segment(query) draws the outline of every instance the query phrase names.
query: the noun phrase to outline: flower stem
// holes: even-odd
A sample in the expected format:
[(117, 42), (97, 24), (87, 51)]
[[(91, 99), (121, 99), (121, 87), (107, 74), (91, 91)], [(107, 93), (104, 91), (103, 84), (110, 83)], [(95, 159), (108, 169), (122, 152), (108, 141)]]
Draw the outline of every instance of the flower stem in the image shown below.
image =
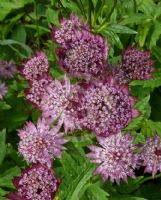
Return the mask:
[(36, 0), (34, 2), (34, 9), (36, 20), (35, 19), (37, 31), (37, 48), (40, 49), (40, 35), (38, 21), (38, 16), (37, 9)]
[(140, 181), (138, 184), (141, 184), (145, 182), (146, 181), (156, 179), (161, 177), (161, 173), (157, 175), (153, 177), (154, 176), (147, 177), (141, 180)]

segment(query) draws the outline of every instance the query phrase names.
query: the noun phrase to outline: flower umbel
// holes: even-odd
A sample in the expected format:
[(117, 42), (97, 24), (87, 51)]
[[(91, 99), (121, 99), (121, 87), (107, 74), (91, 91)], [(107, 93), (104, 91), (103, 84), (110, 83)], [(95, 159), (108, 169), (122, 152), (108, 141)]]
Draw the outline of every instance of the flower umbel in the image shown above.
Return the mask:
[(105, 61), (107, 58), (109, 48), (107, 42), (104, 41), (101, 36), (96, 36), (91, 33), (87, 31), (81, 31), (83, 32), (78, 32), (76, 36), (75, 37), (75, 41), (69, 43), (66, 47), (62, 47), (58, 48), (57, 53), (59, 61), (60, 66), (68, 73), (72, 75), (82, 75), (86, 77), (93, 75), (93, 76), (97, 76), (101, 74), (104, 67)]
[(75, 37), (78, 31), (85, 30), (89, 30), (89, 28), (86, 23), (85, 23), (78, 18), (77, 16), (71, 14), (70, 19), (66, 19), (64, 18), (62, 19), (60, 24), (60, 28), (56, 28), (55, 25), (52, 30), (52, 37), (53, 41), (54, 41), (63, 46), (66, 46), (66, 44), (75, 40)]
[(152, 79), (151, 74), (154, 70), (155, 69), (151, 66), (154, 64), (154, 61), (150, 60), (150, 52), (146, 51), (141, 51), (133, 47), (129, 47), (122, 52), (122, 60), (121, 69), (124, 73), (125, 78), (126, 82), (129, 82), (133, 80), (141, 80)]
[(29, 82), (29, 86), (30, 86), (29, 88), (25, 90), (26, 95), (26, 99), (28, 100), (37, 107), (39, 108), (41, 103), (41, 101), (43, 97), (46, 93), (46, 89), (48, 85), (52, 82), (52, 78), (49, 76), (45, 75), (41, 77), (32, 81), (33, 82)]
[(6, 86), (4, 85), (6, 84), (0, 81), (0, 99), (4, 99), (2, 98), (7, 94), (7, 90), (8, 91)]
[(108, 178), (112, 182), (116, 181), (117, 184), (119, 184), (121, 179), (125, 181), (127, 181), (128, 176), (135, 178), (134, 169), (137, 167), (138, 163), (138, 155), (133, 152), (136, 148), (132, 143), (133, 139), (131, 135), (128, 133), (125, 135), (121, 135), (121, 133), (117, 133), (119, 134), (111, 135), (106, 138), (98, 137), (98, 141), (100, 145), (99, 147), (97, 146), (89, 146), (91, 153), (87, 154), (87, 157), (91, 158), (91, 162), (100, 164), (97, 168), (94, 173), (94, 175), (98, 174), (102, 175), (101, 176), (104, 183)]
[(59, 123), (62, 124), (63, 122), (65, 130), (66, 133), (69, 128), (72, 132), (75, 129), (77, 121), (77, 111), (76, 107), (79, 100), (77, 94), (77, 87), (70, 84), (70, 80), (65, 76), (64, 81), (62, 82), (55, 80), (47, 87), (46, 93), (43, 98), (41, 104), (41, 109), (43, 113), (44, 118), (49, 118), (49, 121), (53, 122), (54, 120), (59, 119)]
[(55, 177), (54, 171), (51, 169), (49, 169), (45, 166), (38, 163), (36, 164), (34, 164), (29, 168), (23, 171), (20, 177), (15, 177), (13, 181), (13, 182), (17, 189), (18, 190), (17, 193), (11, 193), (7, 195), (7, 199), (8, 198), (12, 200), (53, 200), (54, 197), (60, 183), (60, 179)]
[(141, 154), (141, 158), (142, 164), (140, 165), (145, 166), (145, 172), (147, 172), (152, 173), (153, 177), (159, 170), (161, 173), (161, 138), (160, 140), (159, 136), (156, 135), (152, 138), (148, 138), (145, 145), (143, 147), (143, 152)]
[(40, 118), (38, 121), (37, 125), (35, 125), (31, 122), (27, 123), (24, 128), (19, 130), (18, 133), (20, 140), (18, 149), (20, 153), (24, 156), (25, 160), (29, 162), (30, 163), (36, 163), (38, 162), (42, 164), (45, 164), (50, 167), (52, 163), (52, 156), (54, 156), (60, 158), (61, 154), (64, 149), (63, 144), (66, 142), (59, 130), (60, 127), (56, 126), (55, 127), (50, 129), (50, 127), (46, 122), (44, 119)]
[(37, 52), (35, 56), (34, 56), (29, 60), (28, 60), (24, 63), (23, 64), (22, 68), (20, 70), (21, 74), (26, 78), (26, 80), (32, 81), (37, 78), (42, 76), (43, 75), (48, 73), (49, 67), (48, 59), (46, 55), (42, 52)]
[(12, 61), (7, 62), (9, 61), (0, 60), (0, 77), (3, 78), (13, 78), (17, 71), (16, 66)]
[(118, 85), (114, 80), (109, 78), (108, 81), (105, 82), (97, 80), (97, 82), (91, 82), (84, 86), (84, 91), (80, 99), (79, 111), (80, 113), (80, 123), (82, 128), (86, 128), (91, 130), (98, 135), (106, 137), (111, 134), (117, 133), (121, 128), (125, 128), (133, 118), (138, 116), (139, 112), (133, 108), (136, 101), (133, 97), (130, 96), (127, 86), (123, 85)]

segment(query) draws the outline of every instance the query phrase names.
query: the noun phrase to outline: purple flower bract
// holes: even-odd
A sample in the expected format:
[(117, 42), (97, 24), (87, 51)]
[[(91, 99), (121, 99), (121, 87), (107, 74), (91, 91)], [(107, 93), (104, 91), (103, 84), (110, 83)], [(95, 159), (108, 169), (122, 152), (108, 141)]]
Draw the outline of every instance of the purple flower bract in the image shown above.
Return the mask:
[(91, 153), (87, 154), (87, 157), (91, 158), (91, 162), (96, 163), (100, 164), (99, 165), (95, 171), (93, 175), (100, 174), (104, 183), (108, 178), (112, 182), (116, 181), (117, 184), (119, 184), (121, 179), (122, 179), (127, 182), (127, 177), (129, 176), (134, 178), (135, 177), (134, 170), (136, 166), (137, 168), (138, 162), (138, 155), (133, 152), (136, 148), (134, 147), (132, 143), (133, 139), (131, 135), (129, 133), (125, 135), (121, 135), (121, 133), (117, 133), (119, 134), (112, 135), (106, 138), (98, 137), (98, 141), (100, 146), (89, 146)]
[(121, 128), (125, 128), (129, 124), (133, 118), (138, 116), (139, 112), (133, 108), (133, 107), (136, 102), (134, 98), (130, 96), (127, 86), (123, 85), (119, 85), (110, 77), (107, 82), (99, 81), (99, 80), (87, 83), (84, 87), (84, 90), (80, 99), (79, 112), (80, 120), (80, 124), (82, 128), (86, 128), (91, 130), (98, 135), (106, 137), (110, 135), (110, 134), (114, 134), (118, 132)]
[(54, 171), (52, 169), (48, 169), (47, 167), (37, 163), (38, 164), (34, 164), (29, 168), (23, 171), (20, 177), (15, 177), (13, 181), (13, 182), (17, 189), (18, 190), (17, 193), (11, 193), (7, 195), (7, 199), (8, 198), (12, 200), (53, 200), (54, 197), (60, 183), (60, 179), (55, 177)]
[(62, 135), (63, 134), (59, 132), (59, 127), (50, 128), (50, 127), (46, 122), (45, 120), (40, 118), (36, 126), (31, 122), (27, 123), (24, 128), (19, 130), (18, 133), (20, 140), (18, 149), (20, 153), (24, 156), (25, 160), (29, 162), (30, 163), (35, 163), (40, 162), (38, 163), (46, 164), (50, 167), (52, 163), (52, 156), (54, 156), (60, 158), (61, 154), (64, 149), (63, 144), (66, 142)]

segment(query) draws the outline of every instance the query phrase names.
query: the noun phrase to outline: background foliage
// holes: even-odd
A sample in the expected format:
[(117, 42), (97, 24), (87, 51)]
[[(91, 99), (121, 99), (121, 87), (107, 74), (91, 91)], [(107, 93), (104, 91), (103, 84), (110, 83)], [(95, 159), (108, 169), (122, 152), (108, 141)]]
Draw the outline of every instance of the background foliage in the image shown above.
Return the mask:
[[(0, 59), (12, 60), (19, 65), (26, 58), (31, 56), (38, 50), (43, 50), (48, 56), (51, 66), (51, 73), (58, 79), (62, 76), (62, 72), (58, 69), (54, 52), (56, 45), (51, 41), (50, 32), (52, 25), (59, 26), (59, 18), (69, 16), (70, 13), (74, 13), (79, 16), (83, 16), (91, 26), (94, 33), (98, 33), (105, 37), (106, 35), (110, 43), (109, 63), (118, 63), (120, 59), (120, 53), (122, 49), (130, 45), (135, 45), (145, 50), (147, 49), (152, 52), (152, 57), (155, 61), (154, 80), (136, 81), (131, 82), (131, 93), (139, 99), (136, 108), (141, 111), (142, 115), (131, 123), (126, 129), (131, 130), (135, 138), (135, 143), (144, 142), (146, 135), (151, 136), (157, 132), (161, 137), (161, 36), (161, 0), (56, 0), (0, 0)], [(149, 174), (143, 176), (143, 172), (139, 171), (136, 180), (129, 180), (128, 184), (121, 182), (120, 186), (112, 185), (109, 181), (103, 186), (99, 177), (93, 177), (92, 174), (94, 167), (85, 156), (87, 150), (85, 146), (94, 142), (93, 136), (87, 132), (76, 132), (74, 136), (68, 136), (69, 141), (67, 145), (67, 150), (63, 155), (61, 160), (55, 160), (54, 163), (56, 174), (62, 176), (62, 182), (55, 200), (146, 200), (161, 200), (161, 181), (160, 174), (153, 179)], [(35, 121), (40, 113), (25, 100), (23, 91), (27, 85), (18, 74), (14, 79), (6, 81), (9, 91), (6, 97), (0, 101), (0, 196), (0, 200), (6, 199), (3, 196), (10, 191), (14, 191), (14, 187), (11, 180), (15, 176), (20, 174), (20, 168), (25, 167), (26, 163), (21, 156), (17, 154), (17, 148), (18, 138), (16, 132), (17, 129), (22, 127), (27, 119)]]

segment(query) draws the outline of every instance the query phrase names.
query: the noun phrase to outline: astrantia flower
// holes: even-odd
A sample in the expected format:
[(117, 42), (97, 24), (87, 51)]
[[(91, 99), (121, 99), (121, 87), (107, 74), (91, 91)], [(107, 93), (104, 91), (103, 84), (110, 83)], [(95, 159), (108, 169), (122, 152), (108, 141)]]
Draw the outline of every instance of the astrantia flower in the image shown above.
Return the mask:
[(41, 75), (47, 74), (47, 73), (49, 69), (49, 65), (47, 56), (42, 52), (37, 52), (36, 55), (29, 60), (24, 63), (23, 64), (22, 68), (20, 70), (21, 73), (27, 80), (32, 81), (37, 78), (43, 76)]
[(43, 112), (43, 116), (48, 119), (52, 122), (57, 119), (59, 119), (59, 123), (63, 123), (64, 125), (65, 131), (66, 133), (69, 128), (72, 132), (76, 126), (77, 118), (77, 109), (76, 109), (78, 101), (79, 101), (77, 93), (77, 89), (76, 86), (70, 84), (70, 80), (65, 76), (64, 82), (61, 82), (57, 80), (52, 81), (52, 83), (47, 87), (46, 92), (41, 102), (41, 109)]
[(134, 169), (137, 167), (138, 163), (138, 154), (135, 154), (134, 151), (136, 148), (132, 143), (133, 139), (131, 135), (129, 133), (125, 135), (121, 135), (121, 133), (118, 134), (112, 135), (106, 138), (98, 137), (98, 141), (100, 145), (99, 147), (97, 146), (89, 146), (91, 153), (87, 154), (87, 157), (92, 158), (91, 162), (100, 164), (96, 170), (95, 169), (94, 175), (98, 174), (102, 175), (101, 176), (104, 183), (107, 179), (110, 179), (113, 183), (115, 180), (117, 184), (119, 184), (121, 179), (125, 181), (127, 181), (128, 176), (135, 178)]
[(46, 123), (44, 119), (39, 119), (37, 125), (35, 125), (31, 122), (28, 122), (23, 129), (19, 130), (18, 132), (19, 138), (20, 136), (19, 148), (18, 148), (20, 153), (24, 156), (25, 160), (29, 162), (30, 163), (35, 163), (39, 162), (43, 164), (48, 164), (46, 165), (51, 166), (52, 162), (51, 161), (53, 156), (60, 158), (61, 154), (64, 149), (63, 145), (66, 141), (63, 137), (62, 133), (59, 132), (59, 128), (60, 127), (56, 126), (55, 127), (50, 129), (50, 126)]
[(153, 70), (155, 69), (151, 66), (154, 64), (154, 61), (150, 60), (150, 52), (146, 51), (141, 51), (133, 47), (128, 47), (130, 48), (125, 49), (122, 54), (122, 60), (121, 69), (124, 73), (125, 76), (125, 80), (128, 82), (132, 80), (142, 80), (151, 79), (151, 72), (155, 71)]
[(119, 84), (127, 84), (128, 81), (127, 81), (125, 73), (121, 68), (120, 64), (107, 64), (103, 74), (102, 74), (101, 78), (106, 79), (108, 75), (109, 76), (112, 76), (115, 81)]
[(85, 23), (78, 18), (77, 16), (73, 15), (71, 15), (70, 19), (66, 19), (64, 18), (62, 19), (60, 24), (60, 28), (53, 27), (52, 32), (52, 37), (53, 41), (54, 41), (61, 45), (66, 46), (67, 43), (72, 42), (75, 38), (76, 35), (78, 31), (85, 30), (89, 30), (89, 28), (86, 23)]
[(114, 80), (109, 78), (108, 82), (102, 82), (98, 80), (94, 82), (90, 82), (85, 86), (84, 93), (80, 99), (79, 111), (80, 123), (82, 128), (86, 128), (91, 130), (98, 135), (106, 137), (110, 134), (117, 133), (121, 128), (125, 128), (133, 118), (138, 116), (139, 114), (137, 110), (133, 109), (133, 105), (135, 104), (136, 100), (130, 96), (127, 86), (123, 85), (121, 86), (114, 82)]
[(40, 164), (33, 164), (31, 167), (23, 171), (20, 177), (15, 177), (13, 181), (14, 184), (17, 189), (17, 193), (11, 193), (7, 195), (7, 198), (13, 200), (53, 200), (54, 197), (60, 183), (60, 179), (55, 177), (54, 171), (52, 169), (48, 169), (47, 167)]
[(100, 74), (104, 68), (104, 64), (108, 54), (108, 46), (106, 41), (105, 43), (101, 36), (96, 36), (87, 31), (81, 31), (83, 32), (78, 32), (76, 36), (75, 37), (75, 41), (72, 42), (67, 45), (67, 47), (62, 47), (58, 48), (57, 53), (59, 61), (60, 66), (68, 73), (74, 75), (83, 75), (88, 77), (90, 75), (96, 76)]
[(46, 91), (46, 87), (52, 82), (52, 78), (51, 77), (46, 75), (46, 76), (41, 77), (37, 79), (36, 79), (29, 83), (29, 88), (25, 90), (26, 95), (26, 99), (28, 100), (37, 107), (39, 108), (40, 106), (41, 101), (43, 96), (45, 95)]
[(13, 78), (17, 71), (16, 66), (13, 62), (9, 61), (11, 62), (0, 60), (0, 77), (3, 78)]
[(145, 166), (145, 172), (147, 172), (152, 173), (153, 177), (159, 170), (161, 173), (161, 138), (160, 140), (159, 136), (156, 135), (152, 138), (148, 138), (145, 145), (143, 147), (143, 153), (142, 151), (141, 156), (142, 166)]
[(1, 99), (6, 95), (8, 90), (7, 89), (7, 88), (4, 83), (0, 81), (0, 99)]

